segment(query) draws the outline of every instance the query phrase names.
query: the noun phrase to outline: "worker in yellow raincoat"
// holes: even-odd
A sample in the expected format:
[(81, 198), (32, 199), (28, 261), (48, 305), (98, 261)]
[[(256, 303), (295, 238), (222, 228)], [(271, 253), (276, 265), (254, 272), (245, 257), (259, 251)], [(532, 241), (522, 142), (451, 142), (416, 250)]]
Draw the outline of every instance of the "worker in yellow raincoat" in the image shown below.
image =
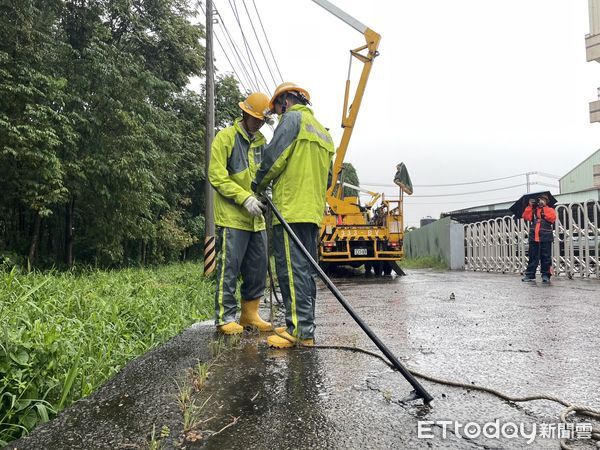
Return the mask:
[[(208, 176), (211, 184), (215, 190), (214, 209), (215, 223), (217, 227), (217, 252), (215, 307), (215, 323), (219, 332), (226, 334), (238, 334), (243, 332), (244, 327), (254, 327), (261, 331), (273, 330), (271, 324), (263, 320), (258, 313), (260, 300), (264, 295), (266, 284), (268, 258), (267, 251), (267, 240), (263, 215), (264, 206), (251, 191), (251, 183), (261, 162), (266, 141), (259, 129), (264, 125), (269, 109), (269, 97), (263, 93), (257, 92), (249, 95), (245, 101), (239, 103), (243, 116), (216, 135), (212, 145)], [(236, 296), (237, 279), (240, 274), (242, 279), (241, 290), (241, 312), (239, 323), (236, 322), (237, 305)]]
[[(270, 109), (281, 117), (271, 141), (265, 149), (263, 159), (252, 186), (254, 192), (261, 193), (272, 183), (272, 199), (282, 216), (314, 258), (317, 259), (318, 231), (323, 218), (329, 169), (335, 151), (333, 141), (327, 129), (317, 121), (309, 107), (310, 96), (307, 90), (293, 83), (287, 82), (278, 86), (270, 102)], [(267, 342), (271, 347), (282, 348), (290, 347), (299, 341), (308, 346), (314, 344), (316, 287), (313, 270), (299, 249), (289, 237), (281, 225), (275, 222), (273, 229), (273, 244), (277, 275), (286, 309), (286, 325), (277, 329), (277, 334), (268, 337)]]

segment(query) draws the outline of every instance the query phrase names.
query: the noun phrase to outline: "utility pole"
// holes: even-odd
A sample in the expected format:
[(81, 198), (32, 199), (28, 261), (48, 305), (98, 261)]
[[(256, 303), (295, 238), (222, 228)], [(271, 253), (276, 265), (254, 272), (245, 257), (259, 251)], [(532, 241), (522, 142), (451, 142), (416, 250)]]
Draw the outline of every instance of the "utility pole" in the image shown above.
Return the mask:
[(205, 160), (205, 189), (204, 193), (205, 201), (205, 230), (204, 253), (204, 276), (210, 276), (213, 272), (216, 265), (216, 254), (215, 231), (213, 204), (213, 189), (208, 178), (208, 171), (211, 155), (211, 148), (214, 137), (215, 122), (214, 103), (214, 82), (213, 37), (213, 0), (207, 0), (206, 3), (206, 98), (206, 137)]

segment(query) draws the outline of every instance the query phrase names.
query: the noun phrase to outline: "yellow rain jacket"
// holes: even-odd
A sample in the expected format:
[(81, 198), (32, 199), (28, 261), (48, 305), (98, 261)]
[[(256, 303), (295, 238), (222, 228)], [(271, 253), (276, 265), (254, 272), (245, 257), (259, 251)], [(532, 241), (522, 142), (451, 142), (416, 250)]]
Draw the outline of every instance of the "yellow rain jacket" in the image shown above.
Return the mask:
[(208, 176), (209, 181), (216, 191), (214, 201), (215, 225), (249, 231), (260, 231), (266, 229), (263, 216), (254, 217), (242, 206), (245, 200), (252, 194), (251, 183), (261, 162), (266, 141), (263, 135), (258, 131), (251, 141), (241, 124), (241, 119), (236, 119), (233, 125), (218, 132), (212, 144)]
[(262, 194), (272, 180), (273, 202), (288, 223), (308, 223), (321, 224), (325, 208), (325, 197), (330, 166), (335, 150), (332, 138), (329, 133), (315, 118), (311, 109), (304, 105), (296, 104), (283, 114), (274, 134), (272, 141), (265, 147), (263, 159), (251, 189)]

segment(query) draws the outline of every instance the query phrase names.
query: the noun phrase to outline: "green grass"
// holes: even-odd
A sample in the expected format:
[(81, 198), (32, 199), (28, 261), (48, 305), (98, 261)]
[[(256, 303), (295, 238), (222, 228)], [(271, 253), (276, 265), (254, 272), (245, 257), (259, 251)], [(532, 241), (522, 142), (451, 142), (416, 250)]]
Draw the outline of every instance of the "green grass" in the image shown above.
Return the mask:
[(437, 270), (447, 270), (448, 268), (447, 264), (443, 261), (435, 257), (431, 256), (425, 256), (423, 257), (411, 258), (407, 258), (403, 260), (400, 264), (402, 268), (410, 269), (431, 268)]
[(213, 316), (213, 283), (201, 277), (202, 270), (199, 264), (187, 263), (148, 269), (129, 269), (110, 271), (93, 270), (81, 272), (22, 273), (16, 269), (0, 271), (0, 447), (25, 434), (35, 426), (52, 418), (56, 413), (76, 400), (88, 395), (114, 375), (129, 361), (173, 337), (195, 322)]

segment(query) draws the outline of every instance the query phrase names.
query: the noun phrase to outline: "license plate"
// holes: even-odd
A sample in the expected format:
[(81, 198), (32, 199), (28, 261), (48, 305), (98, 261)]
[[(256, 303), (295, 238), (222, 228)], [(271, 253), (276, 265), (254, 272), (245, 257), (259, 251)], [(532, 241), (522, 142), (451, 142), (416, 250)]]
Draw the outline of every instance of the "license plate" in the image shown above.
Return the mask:
[(367, 256), (368, 252), (369, 251), (365, 248), (356, 248), (353, 250), (354, 256)]

